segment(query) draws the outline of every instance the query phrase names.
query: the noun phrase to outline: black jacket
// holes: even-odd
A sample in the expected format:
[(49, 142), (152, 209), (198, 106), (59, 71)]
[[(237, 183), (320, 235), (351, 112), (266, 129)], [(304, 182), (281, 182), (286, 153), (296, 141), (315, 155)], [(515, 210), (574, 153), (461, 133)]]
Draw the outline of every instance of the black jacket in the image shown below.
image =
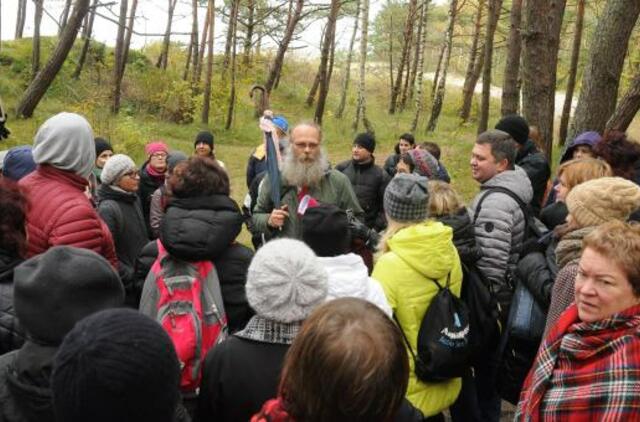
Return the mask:
[(397, 165), (400, 159), (400, 154), (395, 154), (390, 156), (386, 159), (386, 160), (383, 166), (383, 168), (387, 173), (390, 177), (394, 177), (396, 173), (396, 171)]
[(149, 241), (147, 226), (142, 213), (139, 196), (117, 191), (106, 185), (101, 185), (98, 192), (99, 199), (98, 208), (98, 213), (108, 226), (113, 238), (118, 260), (118, 270), (126, 291), (126, 304), (137, 308), (142, 287), (136, 284), (135, 269), (136, 261), (142, 249)]
[(198, 411), (195, 419), (202, 422), (211, 421), (248, 421), (254, 414), (258, 412), (266, 401), (277, 396), (277, 391), (282, 364), (289, 345), (261, 342), (232, 336), (208, 353), (204, 364)]
[(151, 234), (150, 219), (149, 221), (151, 198), (156, 189), (163, 185), (164, 182), (155, 180), (148, 174), (147, 169), (148, 160), (142, 166), (140, 170), (140, 183), (138, 193), (141, 202), (144, 220), (147, 227), (147, 232)]
[(556, 227), (565, 223), (568, 215), (568, 210), (564, 202), (556, 202), (543, 208), (540, 214), (540, 219), (549, 230), (552, 230)]
[[(220, 282), (225, 309), (229, 322), (229, 329), (232, 333), (243, 328), (253, 313), (247, 302), (245, 291), (246, 275), (253, 253), (249, 248), (234, 242), (241, 229), (243, 218), (237, 205), (232, 199), (224, 195), (213, 195), (212, 196), (184, 199), (175, 199), (168, 204), (160, 233), (160, 238), (168, 253), (177, 258), (188, 261), (210, 260), (214, 263)], [(157, 245), (154, 240), (145, 246), (140, 255), (137, 272), (139, 281), (142, 285), (157, 255)]]
[(352, 186), (361, 207), (364, 211), (365, 215), (365, 224), (376, 231), (380, 231), (386, 228), (386, 220), (384, 215), (383, 204), (384, 191), (390, 179), (389, 175), (380, 167), (376, 165), (372, 156), (372, 160), (364, 164), (351, 160), (340, 163), (334, 168), (347, 176)]
[(463, 207), (455, 214), (437, 217), (435, 219), (452, 228), (453, 230), (453, 242), (457, 249), (461, 261), (466, 264), (470, 265), (476, 262), (480, 256), (480, 252), (475, 241), (475, 229), (470, 216), (466, 208)]
[(25, 335), (17, 320), (13, 306), (13, 271), (16, 266), (22, 262), (22, 259), (14, 256), (0, 249), (0, 355), (1, 355), (21, 347), (25, 340)]
[(51, 374), (53, 359), (57, 351), (56, 347), (41, 346), (28, 341), (21, 349), (0, 356), (0, 422), (55, 422), (49, 378)]
[(535, 215), (539, 215), (550, 174), (550, 168), (547, 160), (543, 153), (538, 150), (534, 142), (529, 139), (522, 147), (518, 153), (516, 159), (516, 165), (520, 166), (527, 174), (533, 189), (533, 196), (531, 202), (532, 209)]

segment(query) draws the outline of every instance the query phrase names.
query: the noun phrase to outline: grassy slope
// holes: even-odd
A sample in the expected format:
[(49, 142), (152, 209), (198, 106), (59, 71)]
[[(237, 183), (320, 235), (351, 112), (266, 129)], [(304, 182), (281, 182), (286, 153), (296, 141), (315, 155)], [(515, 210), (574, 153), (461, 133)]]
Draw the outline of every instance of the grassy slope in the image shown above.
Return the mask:
[[(10, 116), (9, 126), (13, 132), (11, 138), (2, 145), (2, 149), (21, 144), (30, 144), (39, 125), (52, 114), (62, 111), (75, 111), (86, 115), (92, 124), (96, 135), (104, 136), (112, 140), (117, 150), (129, 154), (139, 163), (143, 160), (143, 145), (147, 139), (165, 139), (172, 148), (188, 153), (192, 150), (192, 141), (196, 133), (204, 127), (200, 123), (180, 124), (170, 123), (161, 119), (157, 113), (137, 112), (135, 107), (127, 107), (127, 93), (138, 95), (135, 91), (140, 85), (153, 78), (156, 70), (147, 68), (140, 72), (130, 65), (125, 76), (124, 111), (113, 117), (108, 111), (109, 57), (107, 53), (107, 65), (89, 67), (79, 82), (73, 81), (68, 76), (73, 68), (73, 63), (67, 64), (37, 109), (33, 119), (17, 120)], [(252, 78), (248, 76), (241, 79), (238, 89), (238, 104), (233, 127), (228, 131), (223, 129), (226, 112), (226, 94), (214, 95), (210, 128), (216, 136), (217, 156), (226, 163), (232, 182), (232, 196), (240, 203), (246, 191), (244, 174), (247, 160), (252, 150), (262, 138), (253, 115), (252, 103), (247, 94)], [(427, 116), (423, 114), (416, 137), (419, 142), (428, 140), (438, 142), (442, 149), (442, 159), (451, 174), (453, 186), (469, 201), (477, 190), (477, 183), (471, 179), (468, 167), (469, 157), (476, 131), (475, 124), (461, 126), (455, 112), (460, 102), (460, 91), (451, 89), (447, 94), (436, 133), (424, 134)], [(393, 148), (399, 135), (407, 130), (413, 117), (413, 107), (404, 112), (391, 116), (387, 113), (387, 96), (386, 77), (375, 70), (367, 75), (368, 116), (376, 129), (377, 147), (376, 161), (381, 164)], [(284, 114), (291, 123), (313, 117), (314, 108), (305, 108), (304, 100), (316, 67), (311, 63), (289, 61), (280, 85), (271, 98), (271, 106), (278, 113)], [(325, 144), (333, 164), (349, 158), (351, 141), (354, 136), (351, 127), (355, 105), (355, 87), (352, 79), (345, 116), (338, 120), (332, 115), (337, 105), (342, 74), (336, 65), (324, 122)], [(3, 45), (3, 54), (14, 59), (13, 65), (3, 65), (0, 59), (0, 94), (9, 110), (13, 110), (25, 85), (25, 69), (16, 72), (16, 63), (27, 63), (31, 48), (27, 39), (19, 43), (7, 43)], [(216, 77), (212, 86), (220, 92), (227, 85)], [(163, 91), (162, 87), (153, 86), (152, 80), (147, 91)], [(497, 104), (493, 104), (492, 116), (498, 116)], [(265, 63), (258, 63), (256, 73), (265, 67)], [(244, 232), (241, 239), (246, 244), (248, 239)], [(153, 51), (146, 54), (153, 58)]]

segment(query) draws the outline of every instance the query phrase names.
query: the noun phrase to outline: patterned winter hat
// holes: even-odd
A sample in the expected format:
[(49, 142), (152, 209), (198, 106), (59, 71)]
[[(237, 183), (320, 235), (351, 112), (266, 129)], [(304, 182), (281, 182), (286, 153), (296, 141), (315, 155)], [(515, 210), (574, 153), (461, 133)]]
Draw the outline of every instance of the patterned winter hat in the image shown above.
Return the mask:
[(612, 220), (627, 220), (631, 213), (640, 209), (640, 188), (634, 183), (621, 177), (602, 177), (579, 184), (570, 191), (566, 199), (566, 203), (569, 213), (580, 227), (596, 226)]
[(421, 176), (426, 177), (430, 179), (436, 179), (438, 175), (439, 171), (438, 161), (432, 154), (425, 150), (419, 149), (414, 149), (407, 151), (414, 163), (414, 172)]
[(399, 222), (417, 222), (425, 220), (428, 214), (428, 208), (429, 192), (427, 186), (428, 178), (413, 174), (397, 174), (389, 183), (385, 191), (383, 203), (386, 214), (392, 219)]

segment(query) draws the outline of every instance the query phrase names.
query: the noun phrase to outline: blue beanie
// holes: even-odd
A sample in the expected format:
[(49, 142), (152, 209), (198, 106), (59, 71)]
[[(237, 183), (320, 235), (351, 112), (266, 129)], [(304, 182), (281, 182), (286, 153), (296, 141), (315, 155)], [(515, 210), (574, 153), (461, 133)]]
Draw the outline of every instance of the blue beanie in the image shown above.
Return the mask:
[(281, 115), (277, 115), (272, 119), (272, 123), (278, 128), (284, 132), (288, 132), (289, 128), (289, 126), (288, 122), (285, 117)]
[(18, 146), (9, 150), (4, 159), (3, 170), (3, 176), (16, 182), (32, 172), (36, 169), (36, 164), (34, 161), (31, 146)]

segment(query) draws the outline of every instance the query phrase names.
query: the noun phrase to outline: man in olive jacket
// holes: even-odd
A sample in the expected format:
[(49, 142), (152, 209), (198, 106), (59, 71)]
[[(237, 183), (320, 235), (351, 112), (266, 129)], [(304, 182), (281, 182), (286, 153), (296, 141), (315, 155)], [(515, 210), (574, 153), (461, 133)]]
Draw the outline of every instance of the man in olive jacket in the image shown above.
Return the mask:
[(267, 237), (279, 237), (302, 238), (301, 217), (306, 209), (320, 203), (332, 204), (346, 211), (350, 209), (357, 218), (363, 219), (363, 212), (347, 177), (338, 171), (329, 169), (326, 153), (321, 147), (322, 129), (314, 123), (301, 123), (293, 128), (289, 147), (281, 164), (280, 208), (275, 208), (273, 203), (269, 175), (265, 176), (260, 186), (257, 202), (252, 218), (256, 229)]

